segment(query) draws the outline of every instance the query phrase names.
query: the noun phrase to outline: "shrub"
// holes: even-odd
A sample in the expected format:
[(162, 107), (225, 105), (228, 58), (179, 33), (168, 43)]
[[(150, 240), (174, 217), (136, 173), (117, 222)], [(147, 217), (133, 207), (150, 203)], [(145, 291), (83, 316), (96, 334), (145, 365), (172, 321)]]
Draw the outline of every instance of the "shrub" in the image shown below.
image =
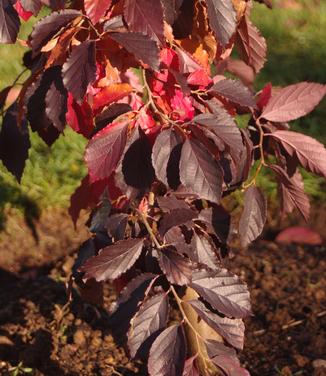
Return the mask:
[[(98, 0), (70, 1), (67, 7), (64, 1), (22, 0), (15, 2), (2, 0), (0, 4), (0, 42), (15, 43), (21, 20), (38, 14), (44, 3), (52, 8), (50, 14), (36, 23), (26, 44), (30, 49), (24, 56), (24, 64), (30, 72), (29, 78), (23, 83), (17, 100), (6, 109), (5, 102), (12, 87), (5, 88), (0, 95), (3, 118), (0, 140), (0, 158), (7, 168), (20, 181), (30, 145), (28, 125), (50, 146), (65, 131), (66, 124), (89, 140), (85, 153), (88, 174), (71, 198), (70, 214), (75, 224), (82, 209), (93, 209), (87, 224), (93, 236), (80, 247), (72, 278), (95, 304), (102, 304), (102, 283), (110, 280), (120, 294), (110, 310), (111, 327), (116, 338), (127, 345), (130, 357), (146, 359), (150, 376), (231, 375), (248, 375), (248, 371), (241, 367), (236, 352), (244, 347), (244, 318), (252, 314), (248, 288), (244, 282), (225, 268), (224, 261), (237, 238), (245, 248), (261, 234), (266, 220), (267, 203), (263, 193), (255, 183), (261, 169), (271, 170), (278, 182), (283, 216), (297, 208), (306, 220), (309, 215), (309, 200), (305, 194), (299, 166), (320, 176), (326, 177), (326, 150), (322, 144), (310, 137), (291, 131), (288, 122), (307, 114), (319, 103), (326, 91), (322, 84), (303, 82), (280, 89), (268, 84), (257, 94), (251, 89), (254, 78), (266, 61), (266, 42), (249, 18), (252, 3), (241, 0)], [(243, 209), (239, 217), (234, 209), (234, 192), (243, 194)], [(236, 120), (242, 115), (250, 121), (240, 128)], [(242, 60), (230, 57), (234, 47)]]

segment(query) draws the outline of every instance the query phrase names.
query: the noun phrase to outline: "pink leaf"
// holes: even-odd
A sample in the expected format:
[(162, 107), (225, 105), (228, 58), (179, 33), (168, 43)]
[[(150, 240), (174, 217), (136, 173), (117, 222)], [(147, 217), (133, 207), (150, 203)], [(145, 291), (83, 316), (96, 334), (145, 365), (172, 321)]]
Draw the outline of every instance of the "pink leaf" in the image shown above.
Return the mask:
[(321, 237), (319, 233), (306, 227), (294, 226), (295, 227), (290, 227), (282, 231), (277, 235), (276, 240), (278, 242), (286, 244), (296, 243), (309, 245), (316, 246), (321, 245), (323, 242)]

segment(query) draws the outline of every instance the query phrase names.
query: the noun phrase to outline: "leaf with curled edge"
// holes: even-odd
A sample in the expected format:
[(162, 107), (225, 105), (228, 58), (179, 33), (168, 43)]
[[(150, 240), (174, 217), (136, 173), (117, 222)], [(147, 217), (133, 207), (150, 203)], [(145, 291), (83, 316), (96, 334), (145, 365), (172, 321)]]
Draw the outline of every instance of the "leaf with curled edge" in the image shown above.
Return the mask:
[(159, 229), (160, 235), (164, 236), (166, 232), (170, 229), (175, 226), (178, 226), (186, 224), (192, 220), (197, 217), (197, 213), (189, 208), (179, 208), (173, 210), (169, 213), (165, 214), (162, 218), (160, 222)]
[(143, 238), (137, 238), (135, 239), (121, 240), (101, 250), (98, 255), (91, 258), (80, 268), (80, 271), (85, 272), (84, 279), (94, 278), (97, 282), (108, 280), (114, 280), (131, 268), (139, 257), (142, 251), (144, 240)]
[(129, 123), (128, 119), (121, 118), (114, 123), (110, 124), (94, 136), (87, 145), (85, 155), (85, 160), (92, 180), (102, 179), (110, 176), (117, 166), (122, 156), (127, 140), (127, 135)]
[(187, 351), (186, 342), (183, 326), (181, 325), (172, 325), (163, 331), (155, 340), (151, 348), (148, 361), (148, 370), (150, 376), (182, 376)]
[(98, 22), (105, 14), (109, 9), (111, 5), (112, 1), (113, 0), (84, 0), (84, 6), (86, 14), (90, 19), (94, 25), (98, 23)]
[(188, 139), (183, 143), (180, 162), (180, 179), (183, 185), (194, 193), (203, 198), (216, 203), (220, 201), (222, 190), (223, 173), (221, 168), (213, 157), (209, 153), (198, 141)]
[(156, 177), (161, 181), (168, 187), (168, 173), (167, 171), (170, 157), (174, 148), (182, 142), (181, 136), (175, 131), (171, 128), (169, 128), (160, 132), (155, 141), (152, 152), (152, 160), (153, 166), (155, 170)]
[(321, 176), (326, 178), (326, 150), (323, 144), (312, 138), (303, 134), (296, 132), (284, 130), (279, 130), (269, 134), (269, 135), (281, 143), (282, 146), (285, 150), (291, 157), (295, 156), (299, 163), (307, 170), (313, 173)]
[(261, 35), (259, 31), (251, 22), (245, 15), (241, 20), (237, 29), (236, 43), (243, 59), (247, 64), (253, 68), (256, 74), (262, 69), (266, 61), (267, 49), (265, 38)]
[(234, 349), (226, 346), (222, 343), (214, 340), (207, 340), (206, 343), (207, 352), (211, 361), (225, 372), (227, 376), (250, 376), (249, 372), (245, 369), (240, 366), (240, 362)]
[(251, 313), (250, 297), (247, 285), (242, 282), (239, 277), (229, 272), (223, 268), (218, 269), (220, 270), (212, 271), (200, 270), (193, 273), (193, 277), (190, 286), (192, 288), (206, 301), (215, 309), (228, 317), (243, 318), (249, 316)]
[(261, 118), (275, 122), (285, 122), (294, 120), (307, 114), (313, 110), (320, 102), (326, 93), (326, 86), (318, 83), (306, 82), (301, 82), (301, 83), (290, 85), (282, 89), (272, 96), (261, 114)]
[(125, 97), (131, 93), (133, 89), (128, 83), (115, 83), (101, 89), (99, 92), (94, 95), (92, 107), (95, 112), (97, 112), (105, 106), (107, 106)]
[(27, 122), (25, 118), (18, 124), (18, 107), (17, 102), (14, 102), (7, 110), (3, 119), (0, 134), (0, 159), (9, 172), (15, 176), (18, 182), (20, 182), (25, 166), (26, 161), (28, 158), (28, 151), (31, 145)]
[(302, 177), (298, 169), (295, 174), (290, 177), (286, 171), (281, 167), (277, 165), (269, 165), (269, 169), (270, 167), (276, 175), (279, 181), (281, 194), (282, 194), (282, 202), (283, 214), (288, 214), (292, 212), (295, 207), (297, 208), (302, 215), (306, 221), (308, 221), (310, 212), (310, 204), (308, 196), (304, 193), (304, 185)]
[(222, 318), (218, 314), (214, 313), (206, 307), (203, 303), (198, 300), (193, 300), (188, 302), (198, 315), (201, 318), (213, 329), (219, 334), (230, 344), (236, 348), (242, 350), (244, 343), (244, 335), (245, 327), (242, 319), (231, 319), (226, 317)]
[(256, 108), (256, 104), (254, 96), (248, 88), (240, 81), (226, 78), (220, 80), (211, 87), (209, 91), (212, 95), (216, 95), (226, 99), (234, 103), (245, 107)]
[(223, 107), (219, 106), (219, 111), (213, 114), (209, 113), (197, 115), (193, 120), (195, 122), (208, 128), (229, 147), (230, 153), (234, 160), (239, 160), (240, 155), (241, 151), (244, 147), (240, 130), (237, 126), (233, 118), (229, 114)]
[(209, 21), (210, 26), (214, 33), (216, 37), (218, 42), (222, 44), (223, 48), (227, 45), (236, 30), (236, 12), (234, 8), (233, 4), (231, 0), (207, 0), (207, 9)]
[(73, 48), (71, 53), (67, 60), (62, 67), (62, 74), (64, 86), (74, 97), (78, 104), (82, 102), (87, 90), (89, 84), (93, 83), (96, 78), (96, 58), (95, 41), (86, 41)]
[(151, 67), (153, 69), (158, 71), (160, 63), (159, 60), (159, 51), (158, 44), (148, 36), (140, 33), (128, 32), (112, 32), (108, 34), (114, 41), (118, 43), (123, 47), (130, 53), (134, 55), (135, 57)]
[(267, 213), (267, 203), (266, 199), (260, 189), (255, 186), (251, 186), (245, 191), (244, 198), (244, 209), (241, 216), (239, 224), (239, 231), (241, 243), (243, 247), (247, 246), (259, 236), (262, 232), (266, 221)]
[(159, 264), (166, 277), (170, 283), (180, 285), (186, 285), (190, 282), (191, 278), (192, 272), (191, 262), (186, 258), (181, 255), (171, 248), (169, 247), (164, 247), (158, 251), (158, 258)]
[(16, 42), (16, 41), (20, 26), (20, 20), (17, 12), (13, 6), (13, 2), (9, 0), (2, 0), (0, 3), (0, 43), (7, 44), (12, 44)]
[(128, 347), (132, 358), (140, 355), (140, 353), (147, 353), (151, 345), (161, 330), (165, 328), (168, 320), (169, 308), (168, 297), (166, 293), (159, 293), (147, 299), (142, 305), (131, 321), (131, 325), (128, 334)]
[(66, 9), (59, 12), (55, 12), (43, 18), (38, 22), (36, 23), (30, 36), (30, 42), (33, 52), (36, 54), (61, 28), (66, 26), (72, 21), (78, 17), (82, 15), (79, 11), (71, 9)]
[(94, 131), (94, 127), (93, 112), (86, 99), (80, 105), (76, 102), (71, 93), (68, 93), (67, 103), (67, 107), (66, 120), (67, 124), (76, 132), (83, 135), (85, 138), (89, 139)]
[(160, 0), (152, 0), (149, 5), (148, 0), (126, 0), (124, 4), (124, 17), (128, 26), (129, 30), (133, 32), (138, 32), (148, 36), (152, 39), (160, 42), (164, 42), (164, 19), (163, 8), (162, 4)]
[(217, 254), (212, 243), (207, 237), (201, 236), (196, 233), (195, 232), (192, 238), (191, 245), (189, 248), (189, 255), (190, 259), (200, 264), (206, 265), (209, 268), (213, 270), (219, 270), (220, 268), (219, 264), (220, 264)]
[(117, 117), (126, 113), (132, 111), (132, 109), (129, 104), (123, 103), (114, 103), (108, 107), (103, 111), (95, 117), (96, 132), (97, 132), (104, 128), (108, 125), (112, 123)]
[(196, 365), (196, 363), (197, 355), (194, 355), (186, 360), (185, 363), (183, 372), (182, 376), (200, 376), (200, 374)]

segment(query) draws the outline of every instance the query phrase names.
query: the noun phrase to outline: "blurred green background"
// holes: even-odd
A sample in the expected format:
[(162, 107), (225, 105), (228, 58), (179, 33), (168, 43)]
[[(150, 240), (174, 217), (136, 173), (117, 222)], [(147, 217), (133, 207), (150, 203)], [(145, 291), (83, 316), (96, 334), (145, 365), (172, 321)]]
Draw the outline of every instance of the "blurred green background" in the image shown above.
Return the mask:
[[(268, 82), (282, 86), (300, 81), (316, 81), (322, 83), (326, 83), (326, 0), (274, 0), (274, 9), (272, 10), (261, 4), (255, 3), (252, 12), (252, 20), (267, 40), (268, 48), (268, 62), (257, 78), (255, 87), (258, 91)], [(4, 214), (6, 206), (12, 206), (24, 210), (31, 205), (37, 210), (68, 206), (70, 196), (86, 172), (82, 162), (85, 139), (69, 130), (50, 149), (36, 136), (32, 133), (32, 147), (30, 151), (30, 158), (26, 166), (21, 185), (17, 184), (12, 176), (6, 172), (0, 161), (0, 228), (4, 221)], [(17, 75), (22, 71), (21, 60), (25, 48), (20, 45), (0, 45), (0, 90), (12, 83)], [(326, 101), (324, 100), (315, 111), (307, 117), (292, 123), (293, 129), (298, 130), (317, 138), (322, 142), (326, 144), (326, 133), (323, 122), (326, 117)], [(306, 190), (314, 200), (326, 200), (326, 186), (322, 179), (317, 178), (305, 173), (305, 184)], [(274, 197), (276, 184), (270, 176), (263, 174), (259, 181), (269, 193)], [(19, 38), (26, 39), (36, 18), (32, 18), (28, 23), (23, 23)]]

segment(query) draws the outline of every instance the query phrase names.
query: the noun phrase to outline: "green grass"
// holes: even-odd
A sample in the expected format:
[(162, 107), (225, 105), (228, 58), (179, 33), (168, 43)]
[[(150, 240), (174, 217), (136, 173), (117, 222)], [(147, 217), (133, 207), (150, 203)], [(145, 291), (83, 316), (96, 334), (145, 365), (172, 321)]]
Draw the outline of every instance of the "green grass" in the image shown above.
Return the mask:
[[(257, 90), (261, 89), (267, 81), (282, 86), (303, 80), (326, 83), (326, 48), (325, 44), (326, 36), (326, 1), (321, 1), (316, 6), (316, 0), (301, 0), (302, 9), (283, 9), (276, 7), (271, 11), (263, 5), (255, 3), (252, 13), (252, 19), (266, 38), (268, 45), (268, 62), (257, 78), (255, 85)], [(44, 209), (56, 206), (67, 207), (69, 203), (69, 196), (75, 189), (86, 172), (82, 161), (85, 140), (80, 136), (67, 129), (64, 137), (60, 137), (50, 150), (35, 134), (32, 134), (32, 147), (30, 151), (30, 159), (27, 163), (21, 185), (17, 184), (12, 176), (7, 173), (0, 162), (0, 225), (6, 205), (17, 207), (36, 216), (40, 209)], [(22, 71), (21, 59), (26, 48), (18, 44), (12, 46), (0, 45), (0, 90), (14, 81), (15, 77)], [(292, 128), (311, 135), (326, 143), (326, 132), (324, 122), (326, 115), (326, 100), (310, 115), (293, 123)], [(317, 200), (326, 200), (325, 181), (304, 172), (306, 191)], [(261, 174), (259, 182), (272, 197), (276, 198), (275, 181), (270, 174)], [(19, 38), (26, 39), (31, 30), (34, 19), (27, 23), (23, 23)]]

